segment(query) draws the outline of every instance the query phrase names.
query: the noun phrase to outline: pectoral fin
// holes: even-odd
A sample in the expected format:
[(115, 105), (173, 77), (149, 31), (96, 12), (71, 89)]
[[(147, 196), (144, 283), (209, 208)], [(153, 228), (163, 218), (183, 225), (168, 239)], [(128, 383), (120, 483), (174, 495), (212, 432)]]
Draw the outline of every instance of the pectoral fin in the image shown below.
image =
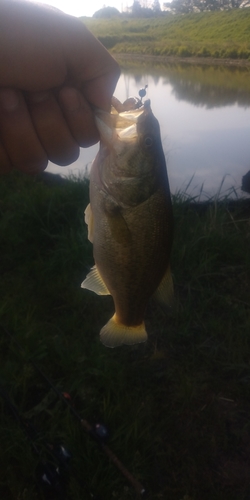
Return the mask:
[(93, 238), (94, 220), (93, 213), (91, 207), (89, 203), (85, 210), (84, 215), (85, 213), (85, 223), (87, 224), (88, 228), (88, 238), (91, 243), (93, 243)]
[(118, 243), (126, 247), (131, 241), (131, 234), (126, 221), (123, 216), (122, 209), (116, 201), (110, 196), (106, 196), (103, 200), (103, 210), (106, 215), (112, 238)]
[(112, 236), (116, 242), (124, 246), (128, 246), (131, 242), (131, 234), (129, 230), (125, 220), (122, 215), (123, 214), (117, 213), (116, 215), (108, 217), (108, 222)]
[(92, 291), (99, 295), (110, 295), (110, 293), (105, 284), (96, 266), (94, 266), (81, 285), (81, 287)]
[(167, 306), (169, 307), (173, 307), (174, 303), (174, 290), (172, 277), (171, 273), (170, 266), (169, 266), (160, 284), (154, 294), (153, 293), (153, 298), (162, 304)]

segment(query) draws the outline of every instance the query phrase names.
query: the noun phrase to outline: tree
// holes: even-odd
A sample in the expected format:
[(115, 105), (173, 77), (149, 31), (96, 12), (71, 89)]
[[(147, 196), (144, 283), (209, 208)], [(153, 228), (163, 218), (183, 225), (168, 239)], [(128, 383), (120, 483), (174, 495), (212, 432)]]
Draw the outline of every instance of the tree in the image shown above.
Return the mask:
[(114, 7), (112, 7), (106, 6), (108, 7), (103, 7), (103, 8), (95, 12), (93, 15), (94, 18), (109, 18), (116, 17), (121, 15), (119, 11), (119, 10)]
[[(142, 0), (143, 2), (143, 6), (142, 6), (140, 1), (138, 0), (134, 0), (134, 2), (131, 8), (132, 17), (136, 17), (145, 18), (153, 17), (155, 14), (155, 13), (152, 8), (146, 7), (144, 6), (147, 5), (147, 1), (146, 0)], [(155, 2), (158, 3), (160, 2)]]
[(161, 8), (159, 0), (154, 0), (152, 4), (152, 9), (155, 13), (159, 13), (161, 12)]
[(134, 2), (132, 6), (132, 14), (136, 16), (140, 14), (142, 8), (139, 0), (134, 0)]

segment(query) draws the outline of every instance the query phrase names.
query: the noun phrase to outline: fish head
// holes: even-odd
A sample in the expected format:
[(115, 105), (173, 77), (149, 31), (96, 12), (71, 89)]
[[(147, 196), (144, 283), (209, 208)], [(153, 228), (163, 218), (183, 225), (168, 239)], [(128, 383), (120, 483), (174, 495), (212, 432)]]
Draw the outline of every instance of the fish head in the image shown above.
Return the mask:
[(148, 99), (139, 108), (118, 112), (116, 108), (112, 107), (111, 113), (100, 111), (96, 113), (96, 123), (100, 133), (100, 150), (98, 162), (99, 176), (104, 187), (110, 196), (120, 199), (121, 203), (134, 205), (146, 200), (155, 190), (161, 179), (162, 175), (166, 177), (166, 166), (164, 154), (162, 149), (159, 124), (152, 112), (150, 102)]

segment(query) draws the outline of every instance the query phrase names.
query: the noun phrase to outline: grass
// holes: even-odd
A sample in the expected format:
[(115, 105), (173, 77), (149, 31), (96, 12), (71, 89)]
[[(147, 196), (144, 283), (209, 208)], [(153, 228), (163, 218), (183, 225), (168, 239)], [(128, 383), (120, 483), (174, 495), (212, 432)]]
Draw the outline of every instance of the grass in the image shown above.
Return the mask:
[[(70, 392), (76, 411), (91, 422), (104, 422), (110, 429), (109, 446), (135, 477), (145, 485), (149, 500), (248, 500), (250, 493), (250, 429), (249, 422), (250, 400), (250, 251), (249, 204), (215, 198), (209, 203), (201, 205), (183, 193), (173, 195), (175, 222), (175, 238), (172, 256), (172, 269), (175, 285), (176, 309), (168, 315), (155, 304), (149, 304), (146, 320), (150, 334), (147, 344), (110, 350), (101, 345), (98, 336), (100, 328), (111, 315), (113, 309), (112, 298), (96, 296), (79, 286), (92, 263), (92, 252), (83, 218), (83, 212), (88, 202), (88, 182), (80, 179), (71, 179), (56, 185), (47, 184), (42, 179), (13, 174), (1, 178), (0, 189), (0, 274), (0, 326), (1, 384), (21, 414), (40, 431), (36, 439), (41, 449), (41, 457), (46, 457), (43, 441), (63, 443), (72, 452), (71, 469), (66, 500), (89, 499), (89, 489), (105, 500), (117, 499), (121, 500), (136, 499), (134, 491), (92, 440), (83, 431), (79, 423), (54, 394), (29, 361), (31, 357), (60, 390)], [(36, 483), (36, 469), (39, 461), (26, 434), (0, 397), (0, 497), (6, 500), (36, 500), (44, 498)], [(12, 333), (21, 345), (25, 353), (19, 352), (15, 344), (3, 331), (3, 327)], [(87, 484), (78, 485), (82, 479)]]
[(136, 19), (120, 17), (111, 19), (80, 18), (88, 27), (111, 52), (115, 53), (164, 56), (191, 57), (205, 57), (239, 59), (250, 60), (250, 44), (249, 40), (250, 24), (250, 9), (233, 9), (228, 11), (196, 13), (175, 15), (171, 14), (160, 17), (148, 19)]

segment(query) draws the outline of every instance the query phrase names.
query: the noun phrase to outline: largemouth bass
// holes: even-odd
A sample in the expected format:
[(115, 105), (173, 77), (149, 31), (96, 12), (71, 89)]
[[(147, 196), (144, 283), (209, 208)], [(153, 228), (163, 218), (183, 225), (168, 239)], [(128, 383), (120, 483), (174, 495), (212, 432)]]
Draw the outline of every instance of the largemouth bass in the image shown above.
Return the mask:
[(130, 345), (146, 341), (147, 337), (144, 321), (145, 310), (151, 296), (155, 295), (163, 303), (170, 303), (173, 295), (173, 287), (169, 264), (173, 235), (173, 218), (170, 192), (164, 154), (162, 148), (159, 124), (152, 112), (149, 99), (137, 109), (138, 100), (131, 98), (122, 104), (114, 97), (111, 113), (97, 110), (96, 121), (100, 134), (100, 149), (92, 165), (90, 176), (90, 202), (85, 212), (85, 219), (88, 226), (88, 238), (92, 242), (95, 264), (81, 286), (102, 295), (112, 294), (116, 313), (100, 331), (100, 338), (103, 344), (109, 347), (114, 347), (124, 344)]

